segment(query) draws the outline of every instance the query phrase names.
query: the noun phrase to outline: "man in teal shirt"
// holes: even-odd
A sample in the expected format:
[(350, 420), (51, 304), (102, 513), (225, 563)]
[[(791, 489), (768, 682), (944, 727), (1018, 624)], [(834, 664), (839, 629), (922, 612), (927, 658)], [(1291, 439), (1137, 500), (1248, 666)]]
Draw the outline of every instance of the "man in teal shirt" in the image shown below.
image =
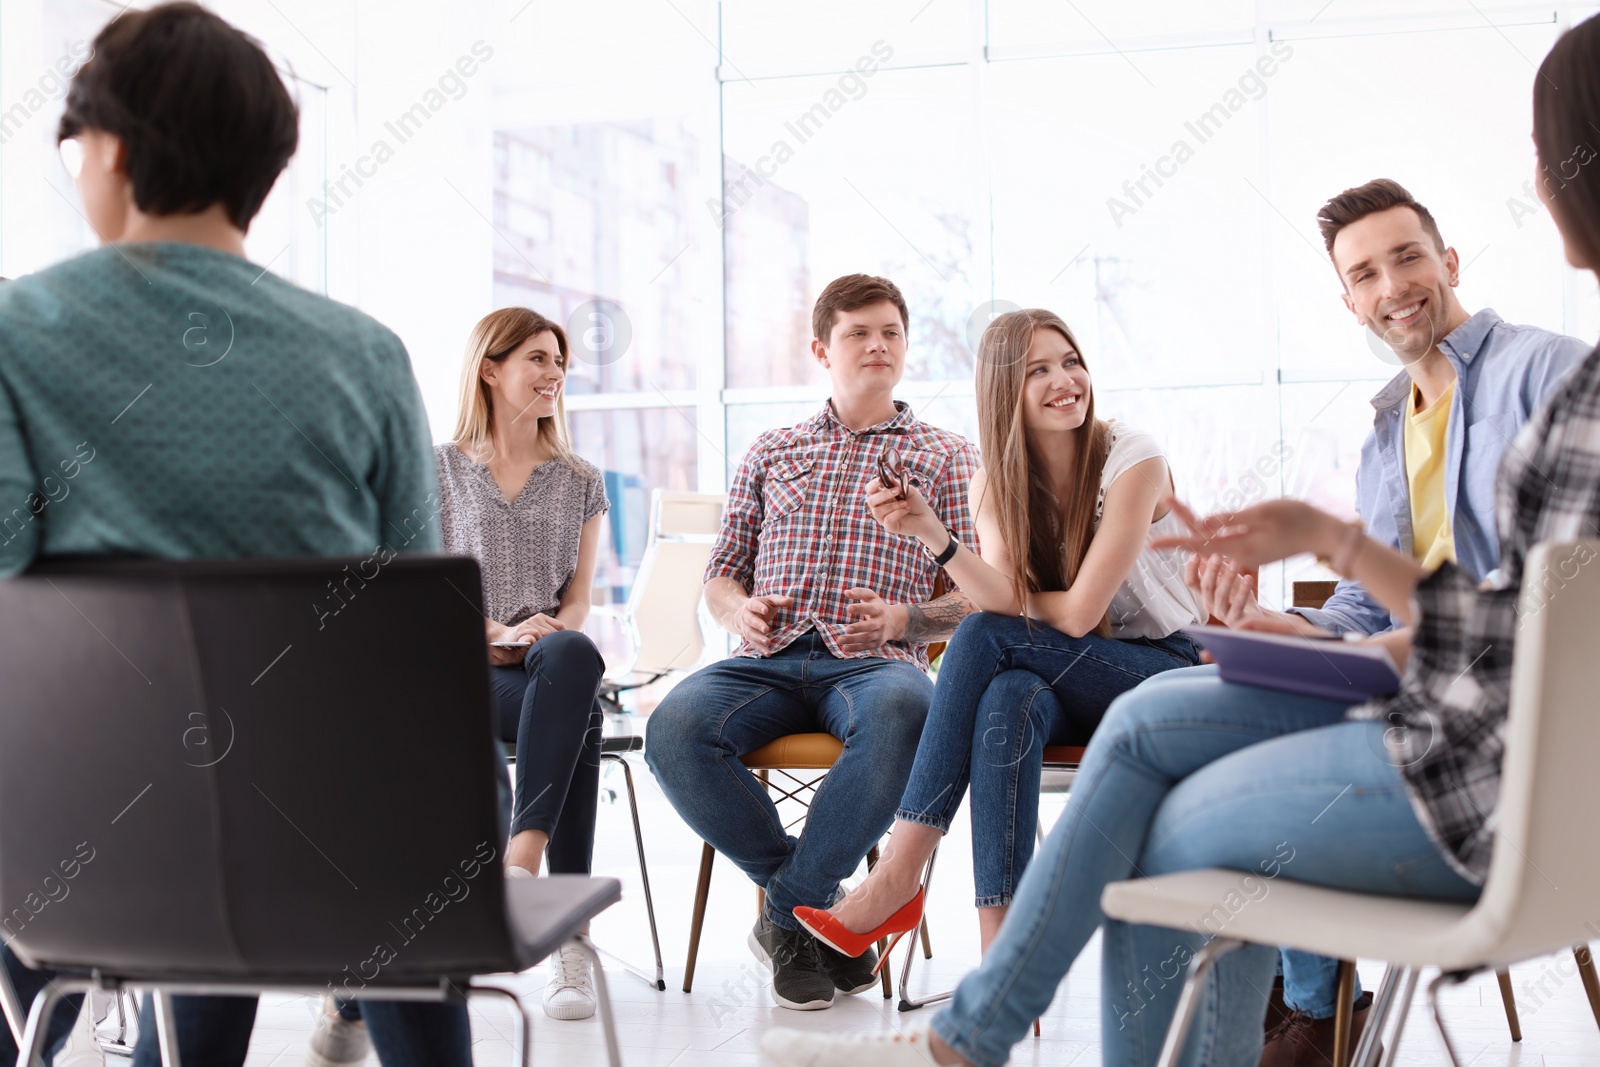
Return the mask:
[[(381, 551), (438, 551), (437, 488), (425, 414), (405, 349), (391, 331), (354, 309), (296, 288), (243, 258), (245, 231), (297, 145), (298, 115), (274, 68), (256, 43), (195, 4), (172, 4), (120, 15), (96, 38), (92, 57), (74, 77), (57, 137), (102, 248), (0, 287), (0, 579), (20, 572), (36, 559), (67, 555), (120, 555), (164, 558), (371, 555)], [(368, 1003), (362, 1009), (386, 1066), (470, 1063), (470, 1037), (464, 1005)], [(184, 1061), (214, 1065), (242, 1064), (255, 1015), (254, 997), (176, 997), (177, 1037)], [(25, 1000), (47, 979), (0, 949), (7, 972)], [(147, 1003), (135, 1064), (159, 1062)], [(59, 1009), (52, 1020), (53, 1048), (66, 1038), (76, 1007)], [(0, 1058), (17, 1054), (0, 1026)]]

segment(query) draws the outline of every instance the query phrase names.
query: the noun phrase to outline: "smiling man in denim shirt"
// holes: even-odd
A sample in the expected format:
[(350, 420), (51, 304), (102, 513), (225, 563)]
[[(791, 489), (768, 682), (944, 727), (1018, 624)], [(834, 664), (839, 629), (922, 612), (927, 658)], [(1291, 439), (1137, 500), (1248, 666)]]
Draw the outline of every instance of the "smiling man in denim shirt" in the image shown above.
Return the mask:
[[(1374, 428), (1363, 444), (1357, 480), (1357, 507), (1370, 535), (1412, 555), (1427, 567), (1452, 560), (1479, 581), (1488, 576), (1499, 557), (1493, 506), (1494, 478), (1512, 438), (1592, 346), (1540, 328), (1509, 324), (1489, 308), (1470, 314), (1455, 296), (1461, 266), (1455, 249), (1446, 247), (1431, 214), (1397, 183), (1381, 178), (1338, 194), (1318, 212), (1319, 227), (1344, 290), (1343, 301), (1359, 321), (1396, 354), (1404, 369), (1373, 398)], [(1410, 636), (1357, 582), (1342, 580), (1323, 608), (1274, 612), (1260, 607), (1250, 583), (1221, 563), (1192, 565), (1191, 576), (1211, 612), (1231, 626), (1309, 634), (1330, 632), (1377, 636), (1403, 664)], [(1284, 952), (1282, 1002), (1274, 991), (1261, 1067), (1331, 1064), (1337, 961), (1296, 952)], [(1369, 999), (1358, 986), (1353, 1043), (1360, 1033)]]

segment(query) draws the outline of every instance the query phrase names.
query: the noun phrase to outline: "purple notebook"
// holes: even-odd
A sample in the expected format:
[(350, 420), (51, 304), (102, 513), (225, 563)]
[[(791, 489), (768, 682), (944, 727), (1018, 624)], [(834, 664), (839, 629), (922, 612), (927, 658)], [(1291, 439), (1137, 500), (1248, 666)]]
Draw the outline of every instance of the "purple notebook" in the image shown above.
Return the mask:
[(1392, 660), (1383, 648), (1367, 644), (1233, 629), (1215, 626), (1186, 627), (1183, 631), (1211, 654), (1223, 680), (1356, 704), (1397, 690), (1401, 681)]

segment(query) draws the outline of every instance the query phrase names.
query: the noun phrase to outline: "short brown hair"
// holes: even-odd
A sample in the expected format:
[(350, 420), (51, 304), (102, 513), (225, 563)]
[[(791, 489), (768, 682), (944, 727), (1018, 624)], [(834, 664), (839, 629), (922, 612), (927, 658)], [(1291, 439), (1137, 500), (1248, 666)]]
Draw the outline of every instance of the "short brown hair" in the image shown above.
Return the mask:
[(1356, 187), (1347, 189), (1328, 201), (1318, 212), (1317, 222), (1331, 260), (1336, 236), (1344, 228), (1370, 215), (1397, 207), (1408, 207), (1417, 214), (1426, 232), (1432, 237), (1438, 250), (1442, 253), (1446, 247), (1434, 218), (1427, 208), (1420, 203), (1400, 184), (1390, 179), (1376, 179)]
[(909, 331), (909, 315), (905, 300), (897, 285), (885, 278), (863, 274), (851, 274), (836, 279), (828, 284), (819, 296), (814, 307), (812, 321), (814, 336), (818, 341), (828, 342), (839, 312), (851, 311), (877, 303), (890, 302), (898, 309), (904, 327)]
[(106, 26), (94, 40), (92, 56), (73, 77), (57, 132), (58, 142), (74, 137), (86, 129), (109, 133), (123, 142), (135, 205), (146, 214), (165, 215), (200, 212), (220, 202), (232, 224), (246, 230), (298, 145), (298, 112), (277, 72), (258, 43), (200, 5), (184, 2), (125, 12)]
[(1593, 126), (1589, 118), (1600, 113), (1600, 17), (1591, 17), (1563, 34), (1547, 54), (1534, 81), (1533, 136), (1541, 171), (1540, 182), (1549, 200), (1549, 207), (1570, 246), (1580, 255), (1590, 269), (1600, 269), (1600, 168), (1589, 165), (1597, 158), (1596, 143), (1590, 139)]

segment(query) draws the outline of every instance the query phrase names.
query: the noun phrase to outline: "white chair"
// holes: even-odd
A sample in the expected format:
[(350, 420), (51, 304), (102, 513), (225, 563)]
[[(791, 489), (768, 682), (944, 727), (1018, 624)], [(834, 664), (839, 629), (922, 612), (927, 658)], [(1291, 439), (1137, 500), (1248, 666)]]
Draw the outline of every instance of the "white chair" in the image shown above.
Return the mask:
[(720, 527), (726, 499), (723, 494), (706, 494), (656, 489), (652, 494), (647, 544), (621, 618), (631, 645), (631, 658), (602, 684), (600, 699), (611, 711), (621, 712), (620, 694), (654, 683), (670, 673), (695, 669), (712, 645), (708, 642), (700, 613), (704, 572)]
[[(1523, 588), (1493, 857), (1481, 898), (1472, 906), (1348, 892), (1279, 880), (1268, 895), (1232, 916), (1227, 937), (1217, 936), (1195, 955), (1158, 1063), (1176, 1065), (1194, 1015), (1200, 987), (1216, 959), (1246, 943), (1279, 945), (1341, 959), (1374, 958), (1389, 964), (1353, 1062), (1365, 1067), (1374, 1062), (1386, 1021), (1399, 1008), (1383, 1063), (1394, 1062), (1408, 1006), (1422, 967), (1439, 968), (1427, 991), (1434, 1022), (1451, 1063), (1459, 1064), (1439, 1011), (1438, 990), (1488, 968), (1497, 968), (1581, 944), (1587, 939), (1600, 887), (1600, 826), (1586, 810), (1593, 779), (1593, 754), (1600, 749), (1600, 715), (1595, 715), (1594, 641), (1600, 630), (1600, 568), (1581, 566), (1578, 558), (1594, 559), (1600, 540), (1540, 545), (1529, 555)], [(1125, 922), (1181, 928), (1237, 887), (1238, 871), (1211, 869), (1115, 883), (1105, 889), (1101, 905), (1106, 916)]]

